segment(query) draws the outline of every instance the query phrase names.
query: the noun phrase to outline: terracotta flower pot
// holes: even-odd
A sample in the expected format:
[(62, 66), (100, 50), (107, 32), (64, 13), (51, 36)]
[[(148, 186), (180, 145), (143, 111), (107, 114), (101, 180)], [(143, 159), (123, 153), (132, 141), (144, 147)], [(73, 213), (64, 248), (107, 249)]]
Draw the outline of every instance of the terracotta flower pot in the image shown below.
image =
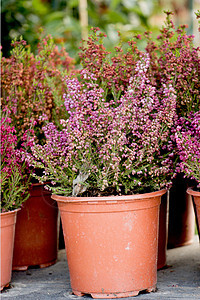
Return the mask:
[[(167, 195), (169, 194), (164, 194), (161, 199), (160, 211), (159, 218), (159, 226), (158, 245), (158, 252), (157, 269), (159, 270), (165, 267), (167, 263), (167, 249), (168, 229), (168, 199)], [(59, 241), (59, 249), (64, 249), (65, 247), (63, 234), (62, 223), (60, 224)]]
[(23, 206), (18, 215), (16, 226), (13, 260), (13, 270), (26, 270), (30, 266), (38, 266), (41, 268), (49, 266), (55, 263), (57, 259), (58, 243), (58, 210), (56, 202), (51, 199), (51, 194), (44, 189), (43, 185), (39, 184), (33, 184), (30, 190), (30, 196)]
[(169, 217), (168, 240), (168, 248), (173, 248), (188, 245), (192, 243), (193, 241), (195, 229), (195, 218), (192, 200), (188, 195), (186, 191), (188, 187), (188, 180), (179, 175), (176, 179), (170, 191), (169, 204)]
[(1, 291), (5, 286), (6, 288), (9, 284), (11, 280), (12, 268), (13, 250), (14, 242), (15, 228), (17, 212), (20, 209), (12, 211), (3, 213), (1, 213), (0, 224), (0, 232), (1, 252)]
[(159, 208), (161, 196), (167, 191), (163, 190), (156, 192), (139, 195), (100, 197), (67, 197), (52, 195), (52, 198), (58, 202), (62, 222), (72, 290), (74, 294), (79, 296), (90, 293), (93, 298), (116, 298), (134, 296), (144, 290), (150, 292), (155, 290), (157, 281), (157, 266), (158, 232)]
[(195, 214), (196, 218), (196, 222), (199, 236), (200, 239), (200, 193), (199, 191), (195, 191), (191, 188), (189, 188), (188, 187), (187, 192), (191, 197), (192, 195), (193, 201)]

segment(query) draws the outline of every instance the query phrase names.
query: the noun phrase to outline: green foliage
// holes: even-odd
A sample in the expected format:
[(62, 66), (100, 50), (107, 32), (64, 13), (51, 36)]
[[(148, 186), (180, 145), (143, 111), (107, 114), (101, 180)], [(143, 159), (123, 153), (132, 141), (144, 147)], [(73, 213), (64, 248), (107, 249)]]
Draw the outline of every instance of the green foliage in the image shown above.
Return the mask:
[(14, 38), (18, 38), (22, 35), (25, 40), (30, 44), (32, 44), (32, 46), (36, 46), (38, 39), (38, 28), (42, 25), (41, 20), (49, 11), (48, 5), (43, 3), (41, 0), (2, 0), (1, 18), (3, 31), (1, 43), (3, 48), (3, 56), (9, 56), (10, 52), (10, 46), (11, 42)]
[[(2, 0), (2, 26), (5, 30), (2, 36), (3, 56), (9, 56), (10, 46), (11, 40), (22, 35), (24, 39), (30, 44), (35, 47), (38, 42), (39, 36), (39, 28), (43, 27), (46, 34), (51, 34), (55, 39), (57, 44), (62, 44), (71, 57), (76, 58), (78, 64), (78, 50), (82, 36), (81, 35), (81, 27), (79, 19), (79, 0), (70, 0), (66, 1), (60, 0), (51, 0), (47, 1), (37, 0)], [(151, 28), (149, 20), (158, 5), (156, 0), (152, 1), (128, 0), (122, 1), (118, 0), (96, 1), (88, 0), (88, 10), (89, 28), (94, 27), (98, 27), (107, 34), (106, 46), (109, 51), (119, 40), (117, 32), (120, 31), (124, 39), (129, 39), (134, 35), (141, 33), (147, 30), (153, 30), (156, 28)]]
[[(26, 201), (28, 198), (30, 194), (29, 195), (28, 189), (30, 185), (30, 178), (29, 176), (29, 180), (25, 173), (23, 177), (22, 174), (15, 165), (14, 167), (13, 165), (13, 171), (10, 176), (10, 177), (7, 176), (7, 172), (1, 172), (1, 202), (0, 200), (1, 211), (5, 212), (8, 211), (14, 210), (21, 207), (22, 203)], [(21, 168), (23, 169), (26, 167), (24, 166)], [(2, 168), (3, 170), (3, 165)]]
[(63, 79), (66, 75), (72, 72), (74, 68), (74, 61), (69, 57), (64, 48), (58, 49), (51, 36), (44, 37), (42, 33), (37, 48), (37, 54), (35, 55), (30, 47), (21, 37), (19, 41), (15, 40), (12, 43), (11, 54), (9, 58), (2, 57), (1, 80), (1, 97), (2, 108), (8, 108), (11, 113), (12, 123), (15, 127), (19, 142), (27, 129), (33, 128), (36, 137), (42, 144), (43, 140), (42, 127), (46, 121), (52, 121), (58, 124), (60, 118), (64, 117), (67, 112), (63, 108), (64, 103), (63, 99), (63, 95), (65, 88), (65, 83)]
[(1, 125), (1, 169), (1, 192), (0, 211), (3, 212), (14, 210), (20, 207), (21, 205), (29, 196), (28, 189), (30, 182), (30, 173), (27, 168), (26, 164), (22, 162), (22, 151), (26, 148), (22, 147), (17, 150), (17, 139), (15, 127), (11, 126), (10, 112), (8, 109), (4, 109), (3, 112), (1, 110), (1, 117), (0, 121)]

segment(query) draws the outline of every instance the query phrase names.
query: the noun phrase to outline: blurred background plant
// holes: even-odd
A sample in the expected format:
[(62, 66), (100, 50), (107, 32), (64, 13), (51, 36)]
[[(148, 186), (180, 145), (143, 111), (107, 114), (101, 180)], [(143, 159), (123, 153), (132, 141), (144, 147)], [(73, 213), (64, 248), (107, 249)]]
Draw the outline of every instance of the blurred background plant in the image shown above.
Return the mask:
[(146, 35), (148, 40), (146, 49), (151, 58), (151, 67), (153, 71), (151, 75), (153, 81), (158, 85), (162, 82), (169, 80), (176, 91), (177, 99), (176, 107), (178, 116), (187, 116), (191, 111), (195, 112), (200, 110), (200, 47), (195, 47), (194, 36), (192, 35), (188, 35), (186, 31), (187, 27), (187, 24), (176, 27), (172, 20), (172, 12), (166, 12), (166, 18), (165, 25), (161, 28), (157, 39), (152, 39), (150, 34)]
[(50, 35), (43, 37), (41, 32), (41, 36), (37, 48), (37, 55), (31, 51), (31, 46), (27, 44), (21, 37), (18, 41), (14, 40), (11, 44), (12, 49), (8, 58), (2, 57), (1, 70), (1, 102), (2, 108), (10, 111), (10, 116), (12, 123), (16, 130), (16, 134), (18, 138), (18, 144), (20, 144), (22, 136), (33, 127), (35, 136), (40, 143), (43, 143), (42, 127), (46, 121), (51, 121), (58, 125), (60, 118), (64, 117), (66, 113), (64, 106), (64, 101), (62, 96), (65, 90), (65, 82), (63, 79), (66, 75), (73, 72), (74, 68), (74, 61), (67, 53), (64, 48), (58, 49)]
[[(117, 32), (121, 31), (121, 36), (124, 40), (128, 40), (135, 35), (140, 34), (147, 30), (151, 30), (154, 36), (158, 34), (158, 29), (165, 17), (162, 11), (168, 9), (175, 12), (176, 26), (180, 23), (188, 24), (188, 33), (192, 33), (197, 27), (195, 19), (195, 15), (193, 11), (197, 10), (200, 5), (199, 0), (172, 0), (174, 1), (163, 0), (80, 0), (2, 0), (2, 9), (1, 13), (3, 33), (2, 36), (3, 56), (9, 56), (10, 52), (10, 45), (12, 40), (22, 35), (25, 40), (36, 50), (36, 46), (39, 38), (39, 28), (43, 27), (46, 33), (52, 35), (55, 40), (56, 44), (62, 44), (71, 57), (75, 58), (79, 62), (78, 54), (78, 49), (80, 45), (81, 38), (87, 38), (88, 29), (92, 27), (98, 27), (108, 36), (105, 40), (107, 50), (112, 49), (114, 45), (118, 43), (119, 38)], [(145, 47), (142, 39), (140, 43), (141, 49)]]

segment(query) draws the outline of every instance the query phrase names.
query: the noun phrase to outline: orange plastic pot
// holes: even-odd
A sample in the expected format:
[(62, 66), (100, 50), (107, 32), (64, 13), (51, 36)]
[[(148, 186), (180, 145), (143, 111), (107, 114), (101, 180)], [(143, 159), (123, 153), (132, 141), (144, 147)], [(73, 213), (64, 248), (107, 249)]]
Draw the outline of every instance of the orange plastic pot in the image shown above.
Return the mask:
[(192, 196), (193, 200), (195, 214), (196, 218), (196, 222), (199, 236), (200, 239), (200, 193), (199, 191), (195, 191), (191, 188), (188, 188), (187, 191), (188, 195)]
[(51, 193), (45, 190), (43, 184), (33, 184), (30, 190), (30, 196), (26, 202), (24, 203), (22, 208), (18, 215), (16, 226), (13, 260), (13, 270), (25, 270), (32, 266), (38, 266), (41, 268), (49, 266), (55, 263), (57, 259), (58, 245), (58, 212), (57, 203), (51, 199)]
[(0, 228), (0, 232), (1, 252), (1, 291), (5, 286), (6, 288), (9, 284), (11, 280), (12, 269), (13, 249), (14, 244), (15, 228), (17, 212), (20, 209), (12, 211), (3, 213), (1, 213)]
[(139, 195), (100, 197), (67, 197), (52, 195), (52, 198), (57, 201), (61, 216), (66, 250), (70, 275), (71, 287), (74, 294), (80, 296), (85, 294), (89, 294), (94, 298), (117, 298), (137, 295), (141, 291), (145, 290), (148, 292), (155, 291), (157, 280), (157, 261), (158, 239), (158, 231), (159, 209), (161, 196), (167, 191), (163, 190), (161, 191)]

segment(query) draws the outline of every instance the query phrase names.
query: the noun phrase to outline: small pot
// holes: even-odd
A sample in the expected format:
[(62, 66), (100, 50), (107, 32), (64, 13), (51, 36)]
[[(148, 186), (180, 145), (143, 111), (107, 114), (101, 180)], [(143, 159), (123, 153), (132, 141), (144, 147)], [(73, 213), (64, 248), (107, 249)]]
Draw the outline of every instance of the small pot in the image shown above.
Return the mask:
[(81, 296), (85, 294), (89, 294), (94, 298), (117, 298), (134, 296), (144, 290), (148, 292), (155, 291), (157, 280), (157, 267), (158, 233), (159, 209), (161, 196), (167, 191), (163, 190), (157, 192), (138, 195), (99, 197), (65, 197), (52, 194), (52, 198), (57, 201), (60, 212), (63, 229), (72, 290), (75, 295)]
[(1, 213), (0, 224), (0, 232), (1, 252), (1, 290), (5, 287), (9, 286), (9, 284), (11, 280), (12, 269), (13, 251), (14, 244), (15, 228), (17, 213), (19, 210), (18, 208), (17, 210)]

